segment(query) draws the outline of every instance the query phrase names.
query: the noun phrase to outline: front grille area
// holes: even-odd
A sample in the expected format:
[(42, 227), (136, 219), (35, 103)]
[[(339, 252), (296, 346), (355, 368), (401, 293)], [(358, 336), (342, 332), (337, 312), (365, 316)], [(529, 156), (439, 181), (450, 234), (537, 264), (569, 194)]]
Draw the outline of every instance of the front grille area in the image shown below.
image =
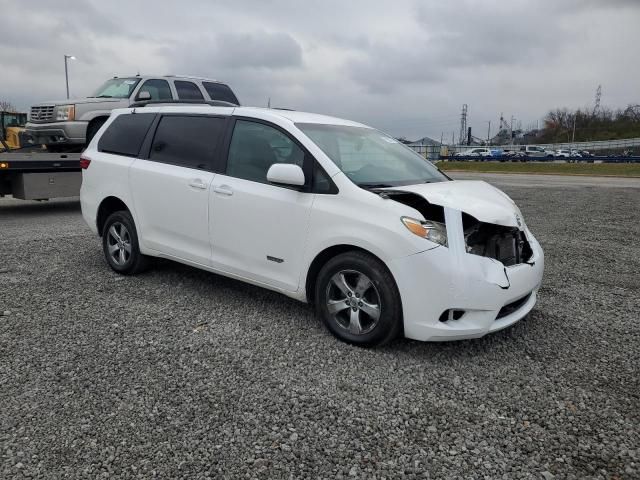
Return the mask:
[(531, 293), (522, 298), (508, 304), (502, 307), (497, 315), (496, 320), (500, 319), (509, 315), (516, 311), (520, 308), (530, 299)]
[(54, 106), (53, 105), (49, 106), (32, 106), (30, 114), (30, 120), (36, 122), (42, 122), (49, 121), (53, 120), (54, 110)]

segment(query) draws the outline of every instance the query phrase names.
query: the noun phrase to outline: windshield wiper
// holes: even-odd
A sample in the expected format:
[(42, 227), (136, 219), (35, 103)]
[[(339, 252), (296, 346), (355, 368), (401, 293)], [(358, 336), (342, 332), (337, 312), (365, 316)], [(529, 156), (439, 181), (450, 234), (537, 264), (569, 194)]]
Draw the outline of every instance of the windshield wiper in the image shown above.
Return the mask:
[(381, 183), (377, 184), (359, 183), (358, 186), (365, 189), (371, 189), (388, 188), (393, 186), (393, 185)]
[(92, 98), (113, 98), (113, 96), (109, 95), (100, 95), (96, 97), (89, 97)]

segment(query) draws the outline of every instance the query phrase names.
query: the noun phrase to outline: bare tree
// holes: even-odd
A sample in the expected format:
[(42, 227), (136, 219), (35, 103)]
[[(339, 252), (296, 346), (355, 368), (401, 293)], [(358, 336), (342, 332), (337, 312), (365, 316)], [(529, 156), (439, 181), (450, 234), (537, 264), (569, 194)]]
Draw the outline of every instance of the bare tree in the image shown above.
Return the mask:
[(0, 100), (0, 111), (12, 112), (16, 112), (17, 110), (15, 106), (10, 102), (5, 100)]

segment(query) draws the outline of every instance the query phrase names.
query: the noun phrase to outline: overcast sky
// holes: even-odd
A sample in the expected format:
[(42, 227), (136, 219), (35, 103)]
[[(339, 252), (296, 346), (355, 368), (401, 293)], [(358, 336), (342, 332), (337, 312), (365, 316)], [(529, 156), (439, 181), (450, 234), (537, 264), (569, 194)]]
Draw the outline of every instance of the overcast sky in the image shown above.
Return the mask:
[(513, 115), (524, 127), (541, 119), (549, 108), (592, 106), (597, 85), (602, 84), (602, 103), (615, 108), (640, 102), (640, 0), (393, 0), (268, 0), (215, 1), (211, 0), (153, 1), (131, 0), (0, 0), (2, 31), (0, 38), (0, 97), (24, 109), (38, 101), (65, 98), (63, 54), (68, 53), (78, 58), (70, 64), (70, 88), (73, 95), (86, 96), (112, 75), (153, 74), (189, 74), (225, 80), (235, 90), (242, 104), (265, 106), (269, 97), (273, 105), (339, 116), (369, 124), (395, 135), (415, 139), (426, 135), (439, 139), (443, 131), (447, 141), (458, 130), (462, 103), (468, 104), (469, 120), (475, 136), (486, 137), (488, 119), (495, 131), (501, 111), (507, 119)]

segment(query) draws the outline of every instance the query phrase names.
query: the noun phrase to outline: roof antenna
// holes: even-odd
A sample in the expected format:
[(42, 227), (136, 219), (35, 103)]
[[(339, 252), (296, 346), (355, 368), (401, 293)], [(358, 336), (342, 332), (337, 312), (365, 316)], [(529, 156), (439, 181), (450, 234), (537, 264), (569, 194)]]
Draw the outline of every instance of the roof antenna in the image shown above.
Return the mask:
[(269, 108), (270, 110), (271, 106), (271, 100), (269, 96), (268, 101), (267, 108)]

